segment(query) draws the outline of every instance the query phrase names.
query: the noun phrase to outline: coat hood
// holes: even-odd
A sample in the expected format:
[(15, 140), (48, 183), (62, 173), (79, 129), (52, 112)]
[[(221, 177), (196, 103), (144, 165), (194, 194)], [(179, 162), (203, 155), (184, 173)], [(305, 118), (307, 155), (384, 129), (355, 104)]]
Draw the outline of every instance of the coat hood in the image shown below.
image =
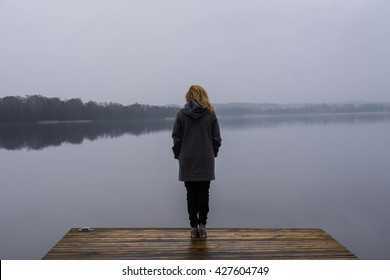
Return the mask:
[(196, 102), (192, 100), (189, 101), (189, 102), (185, 104), (183, 108), (181, 110), (184, 114), (194, 119), (197, 119), (201, 117), (205, 114), (207, 113), (207, 109)]

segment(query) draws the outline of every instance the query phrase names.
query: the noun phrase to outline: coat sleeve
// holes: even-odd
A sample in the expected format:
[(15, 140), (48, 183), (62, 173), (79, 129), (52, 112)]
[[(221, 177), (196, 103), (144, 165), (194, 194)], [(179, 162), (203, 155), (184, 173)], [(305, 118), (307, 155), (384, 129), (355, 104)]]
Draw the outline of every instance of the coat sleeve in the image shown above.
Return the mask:
[(214, 117), (212, 129), (213, 129), (212, 134), (213, 146), (214, 152), (214, 156), (217, 157), (222, 140), (221, 138), (219, 126), (218, 120), (215, 114)]
[(180, 112), (178, 112), (174, 123), (172, 134), (173, 141), (173, 145), (172, 149), (174, 154), (174, 158), (177, 159), (179, 158), (182, 142), (182, 125), (181, 123)]

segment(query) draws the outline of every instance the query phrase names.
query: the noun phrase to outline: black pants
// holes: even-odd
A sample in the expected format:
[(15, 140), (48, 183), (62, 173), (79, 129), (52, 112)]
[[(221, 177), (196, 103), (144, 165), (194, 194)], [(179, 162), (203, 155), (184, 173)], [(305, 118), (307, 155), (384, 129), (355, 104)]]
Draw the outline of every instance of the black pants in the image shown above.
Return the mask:
[(187, 206), (190, 222), (191, 227), (197, 227), (199, 223), (206, 225), (207, 217), (209, 210), (209, 195), (210, 181), (188, 181), (184, 183), (187, 190)]

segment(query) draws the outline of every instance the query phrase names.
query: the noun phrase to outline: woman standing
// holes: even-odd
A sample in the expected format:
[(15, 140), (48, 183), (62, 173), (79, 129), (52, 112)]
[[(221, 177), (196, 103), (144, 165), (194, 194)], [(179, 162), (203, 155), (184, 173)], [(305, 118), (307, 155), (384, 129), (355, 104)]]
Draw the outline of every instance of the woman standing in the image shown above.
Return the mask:
[(187, 192), (187, 206), (191, 228), (191, 237), (206, 237), (206, 229), (207, 215), (209, 211), (209, 195), (210, 181), (215, 179), (214, 167), (215, 165), (214, 159), (217, 155), (221, 144), (221, 140), (219, 126), (214, 107), (210, 102), (206, 90), (202, 87), (198, 85), (192, 85), (189, 89), (185, 97), (187, 102), (181, 110), (177, 114), (172, 133), (174, 157), (179, 160), (179, 180), (184, 182)]

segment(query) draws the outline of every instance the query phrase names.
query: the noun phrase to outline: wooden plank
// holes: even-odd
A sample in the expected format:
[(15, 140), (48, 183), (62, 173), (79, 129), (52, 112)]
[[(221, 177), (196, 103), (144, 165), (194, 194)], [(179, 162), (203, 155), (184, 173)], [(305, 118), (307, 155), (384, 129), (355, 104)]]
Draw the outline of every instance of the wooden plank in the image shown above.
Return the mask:
[(245, 259), (249, 260), (264, 259), (358, 259), (354, 255), (323, 230), (319, 229), (255, 229), (212, 228), (207, 230), (208, 238), (189, 238), (189, 229), (179, 228), (98, 228), (90, 232), (81, 232), (73, 227), (42, 259), (126, 259), (130, 260), (153, 259), (221, 259)]

